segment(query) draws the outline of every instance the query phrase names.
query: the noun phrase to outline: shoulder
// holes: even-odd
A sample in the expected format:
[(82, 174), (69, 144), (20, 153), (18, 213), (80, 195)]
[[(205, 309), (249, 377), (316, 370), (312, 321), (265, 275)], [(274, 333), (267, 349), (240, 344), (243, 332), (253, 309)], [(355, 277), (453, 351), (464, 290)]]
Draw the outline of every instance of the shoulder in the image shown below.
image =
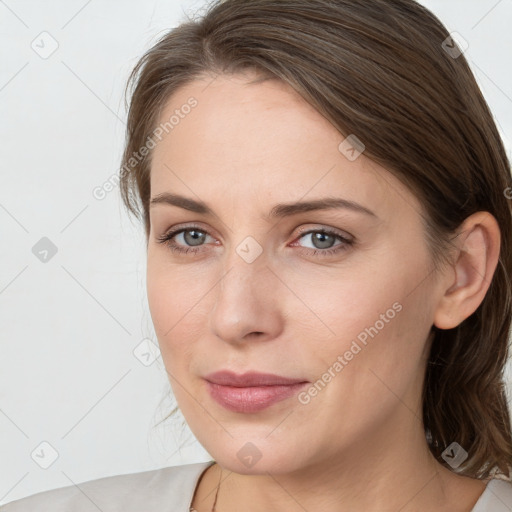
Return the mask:
[(136, 473), (106, 477), (56, 489), (41, 492), (0, 506), (0, 512), (29, 512), (45, 510), (56, 512), (111, 512), (160, 511), (165, 508), (176, 510), (180, 507), (186, 510), (199, 477), (207, 467), (211, 465), (213, 461), (169, 467)]
[(488, 482), (484, 491), (478, 500), (471, 512), (510, 512), (512, 509), (512, 484), (510, 481), (496, 478), (493, 478)]

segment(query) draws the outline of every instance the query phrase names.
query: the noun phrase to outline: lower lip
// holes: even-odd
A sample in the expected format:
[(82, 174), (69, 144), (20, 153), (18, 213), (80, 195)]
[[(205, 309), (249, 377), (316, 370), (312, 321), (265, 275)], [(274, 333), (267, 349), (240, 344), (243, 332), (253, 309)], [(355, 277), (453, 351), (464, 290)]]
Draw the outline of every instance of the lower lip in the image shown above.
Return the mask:
[(299, 383), (291, 385), (279, 385), (252, 387), (237, 387), (221, 385), (207, 381), (208, 388), (212, 398), (225, 408), (232, 411), (249, 413), (261, 411), (275, 403), (281, 401), (294, 395), (309, 383), (307, 382)]

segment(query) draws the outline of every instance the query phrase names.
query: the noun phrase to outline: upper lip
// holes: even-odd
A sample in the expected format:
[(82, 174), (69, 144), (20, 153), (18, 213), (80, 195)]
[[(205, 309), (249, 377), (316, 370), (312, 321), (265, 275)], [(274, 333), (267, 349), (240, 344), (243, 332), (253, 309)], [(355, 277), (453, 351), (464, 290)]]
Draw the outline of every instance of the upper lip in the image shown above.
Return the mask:
[(291, 378), (268, 373), (262, 373), (251, 371), (240, 375), (227, 370), (223, 370), (208, 374), (204, 378), (208, 381), (217, 384), (229, 386), (242, 387), (280, 385), (288, 385), (307, 382), (305, 379), (297, 378)]

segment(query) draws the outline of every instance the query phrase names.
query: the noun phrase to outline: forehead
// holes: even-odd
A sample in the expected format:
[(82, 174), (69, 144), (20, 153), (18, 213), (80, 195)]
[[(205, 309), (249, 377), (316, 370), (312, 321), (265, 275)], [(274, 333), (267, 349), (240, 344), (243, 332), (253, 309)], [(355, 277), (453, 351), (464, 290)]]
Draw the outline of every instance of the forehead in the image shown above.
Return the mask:
[(236, 154), (242, 160), (268, 155), (267, 160), (282, 155), (288, 148), (284, 143), (308, 139), (308, 145), (312, 146), (321, 138), (325, 147), (330, 144), (336, 149), (339, 135), (331, 124), (289, 86), (280, 80), (273, 80), (257, 83), (249, 83), (254, 79), (254, 75), (222, 75), (215, 78), (206, 78), (192, 82), (181, 88), (167, 101), (159, 121), (162, 124), (182, 109), (189, 110), (184, 106), (193, 98), (198, 104), (176, 124), (169, 135), (172, 141), (171, 145), (160, 147), (156, 152), (183, 148), (182, 142), (190, 142), (192, 137), (195, 141), (196, 147), (207, 146), (212, 150), (218, 147), (217, 156), (229, 155), (231, 159)]
[[(196, 194), (208, 201), (208, 197), (238, 197), (240, 201), (252, 201), (272, 198), (286, 201), (299, 199), (307, 195), (311, 199), (329, 194), (360, 202), (385, 215), (388, 208), (399, 209), (398, 198), (411, 195), (400, 182), (384, 168), (362, 155), (352, 162), (340, 151), (339, 145), (346, 138), (325, 118), (288, 85), (279, 80), (274, 80), (251, 84), (256, 75), (211, 76), (196, 80), (179, 89), (168, 100), (158, 121), (162, 125), (174, 117), (171, 130), (163, 134), (153, 151), (151, 174), (151, 196), (173, 190), (189, 196)], [(409, 206), (416, 199), (408, 197)]]

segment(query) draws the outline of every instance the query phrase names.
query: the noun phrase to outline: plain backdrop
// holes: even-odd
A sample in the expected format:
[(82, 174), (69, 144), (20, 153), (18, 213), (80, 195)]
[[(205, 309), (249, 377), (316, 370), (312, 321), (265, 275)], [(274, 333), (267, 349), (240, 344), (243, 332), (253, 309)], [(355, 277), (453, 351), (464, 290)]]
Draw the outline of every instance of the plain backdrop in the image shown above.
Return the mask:
[[(1, 155), (0, 223), (0, 504), (38, 492), (105, 476), (149, 470), (182, 463), (206, 461), (210, 458), (178, 416), (173, 422), (156, 425), (173, 406), (167, 376), (157, 349), (146, 298), (144, 240), (142, 226), (131, 220), (121, 204), (117, 187), (99, 201), (92, 192), (117, 173), (123, 145), (126, 113), (122, 97), (127, 76), (141, 55), (165, 32), (205, 6), (205, 1), (63, 0), (0, 0), (0, 147)], [(469, 44), (466, 55), (496, 119), (510, 155), (512, 132), (512, 68), (510, 64), (512, 5), (511, 0), (423, 0), (423, 4), (437, 14), (450, 31), (457, 31)]]

